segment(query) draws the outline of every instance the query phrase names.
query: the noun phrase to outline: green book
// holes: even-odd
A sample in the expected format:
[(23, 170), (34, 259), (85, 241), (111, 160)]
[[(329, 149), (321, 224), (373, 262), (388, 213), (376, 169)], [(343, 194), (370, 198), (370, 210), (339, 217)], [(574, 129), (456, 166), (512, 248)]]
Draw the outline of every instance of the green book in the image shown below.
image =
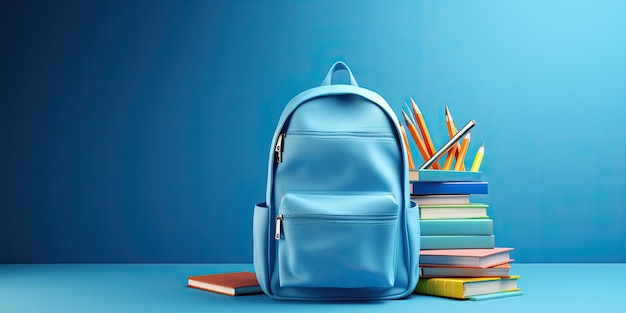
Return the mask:
[(409, 181), (412, 182), (478, 182), (483, 180), (482, 172), (463, 171), (443, 170), (421, 169), (417, 170), (409, 170)]

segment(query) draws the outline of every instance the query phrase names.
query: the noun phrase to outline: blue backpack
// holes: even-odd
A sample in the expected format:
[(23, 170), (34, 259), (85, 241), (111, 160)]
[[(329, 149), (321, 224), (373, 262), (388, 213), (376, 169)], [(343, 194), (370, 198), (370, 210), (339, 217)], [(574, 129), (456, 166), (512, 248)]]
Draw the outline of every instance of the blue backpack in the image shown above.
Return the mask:
[[(253, 239), (254, 269), (263, 291), (274, 299), (295, 300), (374, 300), (402, 298), (412, 293), (419, 279), (419, 224), (418, 207), (410, 201), (407, 156), (396, 115), (385, 100), (375, 92), (358, 86), (348, 66), (341, 61), (331, 67), (321, 86), (304, 91), (291, 100), (282, 113), (272, 140), (269, 158), (266, 202), (255, 205), (253, 221)], [(347, 70), (351, 85), (330, 83), (337, 70)]]

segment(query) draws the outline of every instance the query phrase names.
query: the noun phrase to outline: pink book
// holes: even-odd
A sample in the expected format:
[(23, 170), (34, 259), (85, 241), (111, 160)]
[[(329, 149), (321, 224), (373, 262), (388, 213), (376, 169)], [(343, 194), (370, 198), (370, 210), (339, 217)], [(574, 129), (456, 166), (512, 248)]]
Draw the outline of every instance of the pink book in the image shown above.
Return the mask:
[(431, 250), (420, 250), (420, 267), (458, 267), (481, 268), (487, 268), (511, 262), (513, 261), (510, 257), (510, 252), (514, 248), (494, 248), (490, 249), (453, 249)]

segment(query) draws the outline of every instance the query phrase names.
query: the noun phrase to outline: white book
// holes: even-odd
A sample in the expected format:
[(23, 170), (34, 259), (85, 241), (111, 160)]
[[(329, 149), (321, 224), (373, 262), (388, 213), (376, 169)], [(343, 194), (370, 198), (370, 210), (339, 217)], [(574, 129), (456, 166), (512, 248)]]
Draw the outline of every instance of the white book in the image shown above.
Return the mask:
[(412, 195), (410, 199), (414, 201), (420, 205), (430, 205), (453, 204), (470, 204), (470, 195), (468, 194), (466, 195)]

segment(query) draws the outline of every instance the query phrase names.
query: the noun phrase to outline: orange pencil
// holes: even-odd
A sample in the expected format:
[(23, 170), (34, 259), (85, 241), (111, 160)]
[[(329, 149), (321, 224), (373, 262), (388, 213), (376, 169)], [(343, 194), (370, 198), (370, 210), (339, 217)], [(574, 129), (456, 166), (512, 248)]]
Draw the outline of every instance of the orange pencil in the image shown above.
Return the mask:
[(400, 122), (400, 127), (403, 141), (405, 145), (406, 148), (409, 165), (409, 169), (414, 169), (415, 167), (413, 158), (406, 132), (406, 131), (403, 125)]
[[(429, 154), (429, 157), (433, 156), (436, 152), (430, 135), (424, 119), (422, 114), (419, 108), (416, 104), (414, 100), (410, 98), (411, 103), (415, 120), (424, 140), (427, 150)], [(435, 162), (432, 166), (433, 169), (441, 169), (439, 163)]]
[(455, 132), (455, 128), (454, 123), (449, 110), (448, 106), (446, 104), (445, 108), (445, 112), (446, 124), (449, 137), (451, 138), (454, 136)]
[(403, 111), (402, 111), (404, 118), (410, 133), (415, 141), (422, 156), (425, 162), (426, 161), (431, 157), (428, 154), (428, 153), (427, 149), (415, 126), (410, 119), (407, 114)]
[(468, 133), (463, 139), (461, 147), (461, 151), (459, 152), (454, 168), (455, 172), (456, 171), (462, 170), (461, 166), (464, 162), (465, 156), (467, 152), (469, 146), (470, 138), (471, 133)]
[[(457, 143), (457, 148), (456, 155), (458, 161), (459, 154), (461, 150), (461, 144)], [(461, 167), (460, 169), (461, 171), (465, 171), (466, 170), (464, 162), (462, 162), (460, 166)], [(455, 127), (455, 135), (458, 131)]]
[[(454, 122), (448, 107), (447, 104), (445, 108), (446, 124), (449, 136), (451, 139), (457, 132), (457, 130), (454, 124)], [(456, 149), (455, 153), (458, 160), (458, 155), (461, 149), (461, 144), (457, 142), (456, 145)], [(464, 164), (461, 164), (461, 170), (465, 170), (465, 168)]]
[(457, 159), (455, 157), (457, 150), (457, 148), (455, 144), (449, 151), (446, 158), (443, 169), (446, 170), (450, 170), (452, 165), (453, 160)]

